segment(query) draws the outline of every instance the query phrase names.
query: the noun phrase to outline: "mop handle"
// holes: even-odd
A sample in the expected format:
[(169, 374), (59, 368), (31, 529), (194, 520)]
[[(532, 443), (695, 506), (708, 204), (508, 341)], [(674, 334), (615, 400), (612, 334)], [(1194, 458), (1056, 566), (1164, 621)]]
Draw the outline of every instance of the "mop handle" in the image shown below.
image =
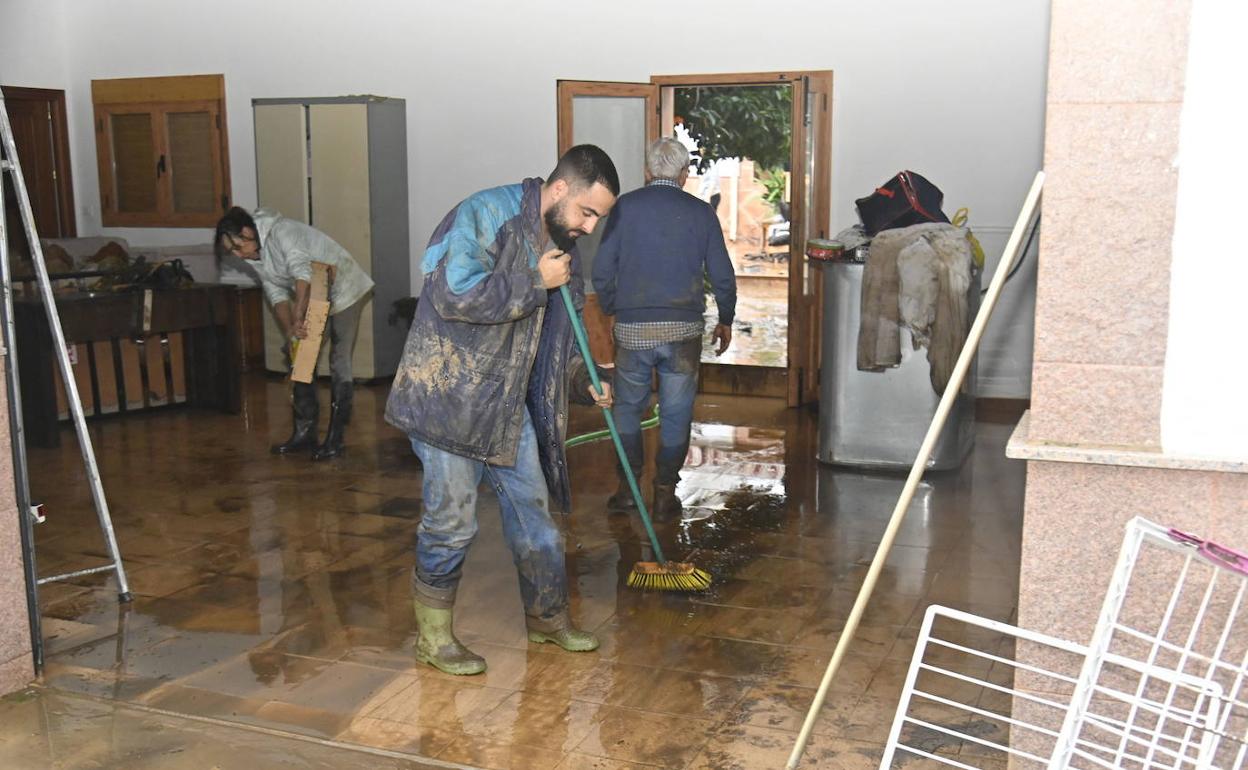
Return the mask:
[[(1037, 209), (1043, 185), (1044, 173), (1040, 170), (1035, 177), (1001, 258), (996, 267), (985, 297), (976, 315), (908, 476), (834, 650), (785, 768), (791, 770), (797, 768), (815, 722), (821, 711), (831, 683), (854, 636), (920, 480), (969, 369), (982, 336), (1012, 265), (1019, 256), (1023, 236)], [(895, 723), (889, 742), (896, 741), (899, 723)]]
[[(603, 411), (610, 434), (645, 528), (650, 540), (657, 562), (663, 565), (666, 561), (653, 528), (644, 502), (615, 424), (612, 411), (608, 406)], [(603, 390), (589, 346), (584, 327), (566, 284), (558, 287), (569, 317), (575, 337), (595, 391), (601, 396)]]

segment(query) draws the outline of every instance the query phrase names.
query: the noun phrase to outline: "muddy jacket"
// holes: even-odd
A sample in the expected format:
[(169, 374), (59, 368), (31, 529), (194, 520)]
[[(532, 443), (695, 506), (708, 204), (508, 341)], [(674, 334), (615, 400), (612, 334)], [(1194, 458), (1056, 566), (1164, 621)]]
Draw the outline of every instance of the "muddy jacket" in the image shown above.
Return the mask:
[[(567, 511), (571, 499), (563, 443), (566, 431), (569, 380), (576, 394), (588, 402), (588, 376), (575, 346), (570, 323), (558, 291), (547, 291), (536, 265), (541, 252), (540, 179), (527, 179), (523, 183), (481, 191), (457, 205), (436, 228), (421, 263), (425, 281), (386, 408), (386, 421), (408, 434), (445, 451), (497, 465), (514, 466), (526, 404), (534, 425), (542, 466), (554, 506)], [(585, 299), (578, 257), (573, 254), (570, 289), (579, 308)]]

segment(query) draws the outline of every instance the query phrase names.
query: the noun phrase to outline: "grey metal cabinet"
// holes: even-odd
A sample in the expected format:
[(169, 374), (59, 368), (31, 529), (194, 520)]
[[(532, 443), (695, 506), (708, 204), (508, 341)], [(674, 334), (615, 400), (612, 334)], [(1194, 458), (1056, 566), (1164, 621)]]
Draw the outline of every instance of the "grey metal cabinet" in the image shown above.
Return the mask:
[[(354, 377), (365, 380), (391, 378), (395, 372), (408, 329), (394, 314), (394, 302), (410, 294), (410, 259), (405, 100), (366, 95), (334, 98), (253, 99), (258, 197), (258, 204), (318, 228), (346, 248), (376, 283), (373, 296), (363, 312), (353, 360)], [(270, 371), (285, 371), (280, 349), (284, 339), (271, 313), (266, 313), (265, 364)], [(328, 374), (327, 357), (329, 346), (324, 346), (317, 373)]]
[[(940, 401), (929, 381), (930, 366), (923, 350), (914, 351), (908, 330), (901, 329), (902, 363), (883, 372), (865, 372), (857, 370), (857, 348), (864, 264), (836, 261), (823, 266), (825, 304), (822, 353), (818, 459), (825, 463), (876, 469), (903, 470), (912, 465)], [(957, 468), (973, 448), (975, 369), (971, 368), (926, 466), (934, 471)], [(973, 314), (978, 306), (980, 282), (976, 274), (968, 291), (969, 311)]]

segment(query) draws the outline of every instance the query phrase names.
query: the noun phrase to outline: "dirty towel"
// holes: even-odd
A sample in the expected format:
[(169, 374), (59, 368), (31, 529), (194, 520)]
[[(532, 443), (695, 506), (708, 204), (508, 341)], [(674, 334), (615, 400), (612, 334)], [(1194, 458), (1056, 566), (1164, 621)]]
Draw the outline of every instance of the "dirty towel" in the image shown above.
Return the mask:
[(972, 250), (964, 229), (941, 223), (927, 223), (880, 232), (873, 240), (864, 273), (858, 351), (858, 369), (866, 371), (878, 371), (900, 364), (900, 326), (910, 330), (915, 348), (926, 347), (931, 368), (930, 380), (935, 393), (942, 394), (951, 375), (969, 327), (967, 296), (972, 276), (973, 264)]

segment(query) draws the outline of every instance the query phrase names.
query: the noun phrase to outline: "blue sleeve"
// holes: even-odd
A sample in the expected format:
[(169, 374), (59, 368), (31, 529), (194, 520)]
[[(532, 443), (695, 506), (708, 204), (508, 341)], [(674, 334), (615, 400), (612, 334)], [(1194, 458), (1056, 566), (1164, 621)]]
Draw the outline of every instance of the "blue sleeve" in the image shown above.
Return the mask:
[(618, 203), (616, 209), (608, 216), (605, 225), (606, 229), (594, 258), (592, 270), (592, 282), (598, 297), (599, 304), (605, 315), (615, 315), (616, 278), (619, 263), (621, 228), (616, 226), (622, 215)]
[(438, 313), (447, 320), (486, 324), (514, 321), (530, 314), (546, 302), (546, 291), (538, 267), (522, 263), (507, 271), (496, 270), (494, 254), (501, 227), (506, 221), (496, 208), (479, 198), (460, 205), (454, 224), (439, 242), (431, 245), (426, 254), (426, 262), (433, 258), (438, 266), (425, 277), (431, 284), (428, 295)]
[(707, 205), (708, 220), (706, 250), (706, 269), (715, 298), (720, 324), (730, 326), (735, 318), (735, 307), (737, 298), (735, 272), (724, 241), (718, 218)]

